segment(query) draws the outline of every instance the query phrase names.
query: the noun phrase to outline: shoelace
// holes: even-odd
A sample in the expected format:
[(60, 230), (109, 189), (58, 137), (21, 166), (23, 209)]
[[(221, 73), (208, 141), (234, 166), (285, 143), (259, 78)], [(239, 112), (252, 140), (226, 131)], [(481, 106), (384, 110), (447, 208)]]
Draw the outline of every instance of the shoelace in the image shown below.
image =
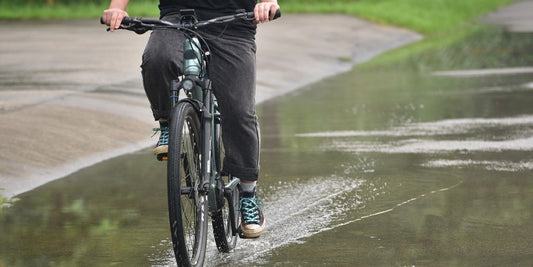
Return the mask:
[(161, 127), (159, 128), (153, 128), (154, 134), (151, 136), (153, 136), (158, 133), (156, 132), (161, 132), (161, 134), (158, 142), (157, 145), (168, 145), (169, 139), (169, 128), (167, 127)]
[(261, 204), (261, 200), (260, 200), (256, 198), (241, 198), (240, 202), (241, 212), (245, 224), (258, 224), (262, 223), (260, 222), (259, 205)]

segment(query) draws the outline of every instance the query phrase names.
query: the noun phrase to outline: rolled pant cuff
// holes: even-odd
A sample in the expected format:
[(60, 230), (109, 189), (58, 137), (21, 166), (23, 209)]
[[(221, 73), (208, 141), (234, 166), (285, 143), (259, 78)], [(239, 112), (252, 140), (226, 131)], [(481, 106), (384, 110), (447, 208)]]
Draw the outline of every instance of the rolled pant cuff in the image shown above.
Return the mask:
[(229, 164), (224, 163), (223, 172), (231, 174), (233, 176), (243, 179), (251, 181), (257, 181), (258, 179), (259, 168), (244, 168)]
[(161, 119), (165, 119), (165, 120), (169, 118), (169, 111), (162, 111), (154, 109), (152, 109), (152, 111), (155, 121), (157, 121)]

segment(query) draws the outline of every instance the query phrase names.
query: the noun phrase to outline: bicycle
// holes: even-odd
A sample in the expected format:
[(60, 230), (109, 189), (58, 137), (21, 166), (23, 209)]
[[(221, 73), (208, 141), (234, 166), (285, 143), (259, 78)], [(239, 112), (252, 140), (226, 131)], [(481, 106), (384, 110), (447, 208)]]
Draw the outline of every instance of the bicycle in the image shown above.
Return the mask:
[[(174, 254), (179, 266), (203, 266), (207, 243), (208, 214), (211, 216), (214, 237), (218, 251), (225, 253), (229, 252), (235, 247), (239, 233), (240, 214), (239, 209), (239, 179), (222, 172), (222, 164), (225, 153), (222, 141), (221, 117), (208, 75), (209, 48), (197, 29), (215, 23), (227, 23), (237, 20), (254, 20), (254, 13), (238, 10), (235, 14), (223, 16), (204, 21), (197, 21), (194, 9), (180, 10), (181, 20), (178, 24), (158, 19), (134, 18), (123, 18), (120, 28), (142, 34), (150, 30), (163, 29), (179, 30), (185, 34), (183, 64), (183, 76), (179, 79), (172, 81), (170, 91), (171, 106), (169, 136), (169, 150), (166, 158), (158, 158), (167, 161), (167, 185), (169, 218)], [(274, 18), (282, 15), (278, 9)], [(180, 99), (180, 90), (186, 97)]]

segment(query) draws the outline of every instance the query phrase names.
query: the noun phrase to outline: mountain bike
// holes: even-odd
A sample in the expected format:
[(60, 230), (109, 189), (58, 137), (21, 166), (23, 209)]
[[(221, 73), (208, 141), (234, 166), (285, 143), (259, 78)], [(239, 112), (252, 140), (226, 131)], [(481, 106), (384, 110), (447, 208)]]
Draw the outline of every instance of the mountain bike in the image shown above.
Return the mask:
[[(194, 9), (180, 10), (181, 19), (179, 23), (173, 23), (159, 19), (135, 18), (128, 17), (123, 19), (120, 28), (142, 34), (148, 31), (161, 29), (181, 31), (185, 35), (183, 61), (183, 76), (171, 82), (170, 95), (171, 106), (169, 136), (169, 148), (167, 156), (159, 160), (167, 160), (167, 185), (169, 220), (174, 253), (179, 266), (202, 266), (205, 258), (208, 230), (208, 214), (211, 218), (214, 237), (218, 251), (228, 253), (235, 247), (239, 234), (240, 213), (239, 208), (239, 180), (221, 171), (225, 153), (222, 141), (221, 118), (216, 99), (213, 93), (211, 83), (208, 77), (209, 48), (198, 29), (211, 24), (229, 23), (236, 20), (254, 20), (254, 13), (237, 10), (235, 14), (223, 16), (204, 21), (197, 21)], [(278, 18), (281, 14), (278, 9), (274, 18)]]

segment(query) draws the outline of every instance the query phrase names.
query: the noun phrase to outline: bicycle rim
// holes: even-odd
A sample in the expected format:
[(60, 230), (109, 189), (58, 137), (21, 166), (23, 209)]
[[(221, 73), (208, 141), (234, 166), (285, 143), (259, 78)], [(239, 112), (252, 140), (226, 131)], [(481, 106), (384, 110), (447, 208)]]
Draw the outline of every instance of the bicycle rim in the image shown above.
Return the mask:
[(200, 124), (198, 116), (194, 108), (190, 103), (182, 102), (174, 109), (170, 127), (168, 162), (167, 173), (169, 218), (174, 252), (176, 260), (179, 266), (202, 266), (205, 255), (207, 236), (207, 195), (199, 192), (202, 181), (200, 167)]

